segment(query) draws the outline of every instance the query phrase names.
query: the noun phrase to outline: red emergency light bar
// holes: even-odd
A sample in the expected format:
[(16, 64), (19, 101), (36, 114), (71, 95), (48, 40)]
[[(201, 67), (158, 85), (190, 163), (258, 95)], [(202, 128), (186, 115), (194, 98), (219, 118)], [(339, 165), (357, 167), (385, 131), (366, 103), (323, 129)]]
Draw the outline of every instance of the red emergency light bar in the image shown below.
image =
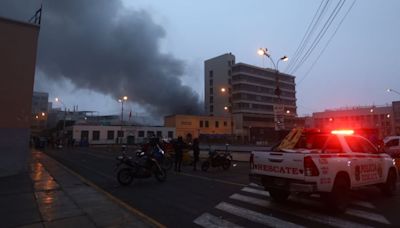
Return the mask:
[(344, 135), (352, 135), (354, 134), (354, 130), (333, 130), (332, 129), (331, 134)]

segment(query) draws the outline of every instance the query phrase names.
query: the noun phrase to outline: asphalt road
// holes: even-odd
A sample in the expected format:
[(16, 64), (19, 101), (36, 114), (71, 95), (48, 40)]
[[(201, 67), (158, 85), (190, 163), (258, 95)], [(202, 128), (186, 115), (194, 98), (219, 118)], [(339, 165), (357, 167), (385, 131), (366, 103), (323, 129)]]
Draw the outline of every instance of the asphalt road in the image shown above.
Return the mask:
[(332, 214), (321, 201), (317, 195), (309, 197), (299, 196), (292, 196), (286, 203), (278, 204), (271, 201), (268, 193), (258, 186), (248, 182), (248, 162), (237, 162), (227, 171), (215, 168), (206, 173), (201, 171), (192, 171), (192, 167), (187, 166), (183, 167), (183, 172), (177, 173), (169, 170), (167, 181), (159, 184), (154, 178), (136, 180), (133, 184), (127, 187), (120, 186), (115, 178), (114, 167), (116, 162), (115, 157), (118, 153), (107, 148), (79, 148), (69, 149), (65, 148), (58, 150), (48, 150), (47, 153), (81, 175), (128, 204), (168, 227), (199, 227), (198, 225), (206, 227), (345, 227), (400, 227), (400, 219), (397, 213), (400, 208), (400, 193), (392, 198), (384, 198), (376, 188), (366, 188), (352, 192), (352, 203), (345, 214)]

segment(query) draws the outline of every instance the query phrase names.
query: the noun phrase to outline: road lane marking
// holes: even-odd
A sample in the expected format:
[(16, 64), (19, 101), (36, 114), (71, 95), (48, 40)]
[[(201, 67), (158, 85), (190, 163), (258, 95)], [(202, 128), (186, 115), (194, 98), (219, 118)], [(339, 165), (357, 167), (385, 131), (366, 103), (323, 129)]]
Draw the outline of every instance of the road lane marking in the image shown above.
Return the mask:
[(203, 227), (212, 228), (242, 228), (242, 227), (223, 219), (212, 215), (208, 213), (204, 213), (193, 221), (194, 223)]
[(270, 216), (257, 212), (244, 208), (230, 204), (225, 202), (220, 202), (215, 208), (246, 219), (256, 223), (258, 223), (272, 227), (276, 227), (276, 228), (280, 227), (285, 228), (301, 228), (305, 227), (303, 226), (286, 221)]
[(216, 182), (220, 183), (233, 185), (243, 187), (243, 186), (247, 186), (246, 184), (242, 184), (229, 181), (226, 181), (218, 179), (206, 177), (202, 176), (194, 175), (186, 173), (177, 173), (177, 175), (187, 176), (196, 178), (204, 180)]
[(260, 195), (269, 197), (270, 196), (269, 192), (268, 192), (264, 190), (260, 190), (252, 188), (246, 187), (245, 187), (240, 190), (242, 191), (252, 193)]
[(324, 224), (335, 227), (342, 228), (346, 228), (350, 227), (354, 228), (358, 227), (361, 228), (370, 227), (365, 225), (364, 225), (345, 220), (332, 216), (316, 213), (311, 211), (284, 206), (277, 204), (272, 204), (270, 201), (242, 195), (240, 194), (233, 194), (229, 198), (243, 202), (270, 209), (300, 217), (318, 222)]
[(370, 212), (363, 211), (361, 210), (348, 208), (345, 213), (352, 216), (358, 217), (369, 220), (377, 222), (384, 224), (390, 224), (388, 225), (392, 224), (382, 215)]

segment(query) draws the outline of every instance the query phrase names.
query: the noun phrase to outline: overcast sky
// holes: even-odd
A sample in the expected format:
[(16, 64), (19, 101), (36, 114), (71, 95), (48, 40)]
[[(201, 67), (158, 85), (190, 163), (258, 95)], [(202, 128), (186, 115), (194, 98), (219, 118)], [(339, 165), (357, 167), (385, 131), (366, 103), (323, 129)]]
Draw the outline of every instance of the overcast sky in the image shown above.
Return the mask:
[[(38, 63), (40, 67), (36, 76), (35, 89), (49, 92), (51, 98), (61, 96), (67, 106), (78, 105), (80, 110), (95, 110), (103, 114), (117, 114), (120, 110), (120, 105), (116, 101), (117, 94), (128, 93), (133, 103), (127, 104), (127, 108), (142, 113), (147, 112), (155, 114), (172, 112), (174, 109), (157, 108), (158, 104), (164, 104), (170, 101), (172, 106), (176, 101), (165, 94), (173, 91), (162, 91), (170, 83), (174, 84), (175, 97), (188, 97), (183, 103), (195, 103), (200, 106), (204, 95), (203, 88), (204, 60), (229, 52), (236, 56), (236, 61), (264, 67), (272, 67), (270, 62), (258, 56), (256, 52), (259, 47), (267, 47), (270, 51), (271, 57), (275, 60), (284, 55), (289, 56), (289, 62), (279, 63), (279, 70), (288, 73), (297, 49), (318, 9), (322, 9), (326, 1), (274, 1), (270, 0), (248, 1), (229, 0), (177, 1), (137, 1), (125, 0), (120, 4), (112, 4), (107, 1), (85, 1), (70, 3), (78, 6), (82, 2), (82, 9), (57, 5), (57, 0), (50, 4), (44, 0), (44, 19), (40, 35)], [(325, 11), (309, 40), (309, 45), (313, 42), (330, 15), (338, 4), (343, 3), (331, 25), (308, 58), (293, 74), (296, 78), (298, 112), (300, 116), (325, 109), (363, 105), (384, 105), (400, 99), (400, 95), (386, 92), (387, 87), (400, 91), (400, 42), (400, 1), (393, 0), (377, 1), (368, 0), (356, 1), (352, 8), (353, 0), (332, 0), (327, 3)], [(136, 67), (121, 65), (112, 69), (105, 68), (101, 57), (103, 52), (96, 52), (100, 60), (90, 61), (87, 64), (98, 64), (99, 72), (87, 67), (83, 73), (68, 70), (72, 67), (84, 67), (87, 63), (81, 61), (73, 62), (68, 65), (53, 62), (65, 60), (66, 56), (51, 57), (52, 51), (56, 46), (74, 39), (73, 35), (64, 36), (65, 41), (55, 41), (42, 36), (74, 22), (75, 17), (91, 21), (80, 26), (80, 19), (70, 28), (83, 28), (84, 32), (79, 33), (87, 46), (94, 39), (93, 49), (107, 42), (122, 42), (129, 46), (130, 37), (133, 41), (132, 50), (126, 46), (112, 45), (106, 50), (113, 56), (113, 49), (130, 59), (141, 58), (147, 52), (155, 53), (145, 57), (147, 63), (141, 63)], [(0, 16), (13, 17), (19, 19), (27, 18), (30, 11), (34, 12), (40, 1), (18, 0), (10, 4), (11, 0), (4, 0), (0, 5)], [(150, 78), (141, 84), (137, 82), (144, 74), (157, 75), (162, 74), (161, 82), (153, 86)], [(109, 81), (104, 71), (115, 73), (121, 69), (121, 75), (114, 78), (120, 82)], [(66, 17), (50, 15), (65, 10), (65, 15), (70, 16), (71, 20), (63, 21)], [(81, 16), (91, 7), (96, 8), (90, 15)], [(119, 56), (109, 64), (117, 64), (124, 59)], [(134, 73), (136, 68), (140, 73), (135, 77), (125, 76)], [(162, 96), (166, 99), (152, 99), (151, 96)], [(113, 24), (124, 32), (112, 29)], [(186, 109), (186, 106), (177, 106), (173, 108)], [(338, 28), (347, 11), (348, 15)], [(149, 68), (162, 68), (158, 71), (153, 69), (149, 72)], [(326, 47), (319, 59), (315, 61), (325, 47)], [(46, 25), (53, 29), (46, 31)], [(102, 25), (105, 29), (96, 29)], [(331, 37), (337, 28), (336, 35)], [(94, 29), (86, 29), (91, 25)], [(200, 97), (200, 103), (196, 103)]]

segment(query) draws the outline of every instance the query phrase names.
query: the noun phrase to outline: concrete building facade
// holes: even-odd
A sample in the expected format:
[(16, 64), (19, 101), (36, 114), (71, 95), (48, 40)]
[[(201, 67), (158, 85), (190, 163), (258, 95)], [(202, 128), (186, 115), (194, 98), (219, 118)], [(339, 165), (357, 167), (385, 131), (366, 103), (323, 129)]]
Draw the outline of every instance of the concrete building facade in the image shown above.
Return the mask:
[(67, 127), (68, 131), (72, 132), (72, 137), (74, 140), (76, 145), (92, 145), (115, 144), (128, 144), (143, 143), (149, 138), (153, 137), (157, 137), (167, 139), (172, 139), (176, 137), (175, 128), (170, 127), (156, 126), (124, 126), (122, 125), (118, 126), (116, 125), (112, 126), (92, 125), (75, 125)]
[(49, 105), (49, 101), (48, 100), (49, 94), (44, 92), (33, 92), (32, 101), (32, 110), (31, 135), (38, 135), (44, 130), (47, 128), (47, 122), (49, 110), (48, 109)]
[(37, 25), (1, 18), (0, 19), (0, 102), (1, 106), (8, 109), (2, 113), (0, 120), (0, 176), (12, 175), (21, 172), (27, 171), (28, 167), (29, 154), (29, 141), (31, 121), (32, 117), (31, 113), (33, 87), (39, 29)]
[(368, 137), (373, 135), (375, 137), (382, 138), (394, 134), (394, 127), (393, 108), (390, 106), (362, 106), (358, 107), (354, 107), (331, 110), (326, 110), (323, 112), (316, 112), (312, 115), (314, 127), (325, 131), (329, 131), (335, 129), (355, 129), (360, 134), (364, 134)]
[(192, 138), (198, 138), (202, 135), (207, 135), (211, 136), (216, 135), (223, 135), (227, 136), (231, 134), (231, 128), (229, 124), (230, 120), (231, 120), (230, 116), (206, 116), (184, 115), (173, 115), (171, 116), (166, 116), (164, 119), (164, 123), (165, 127), (175, 128), (177, 137), (181, 136), (185, 139)]
[[(239, 140), (248, 141), (255, 141), (264, 140), (269, 137), (273, 137), (277, 130), (289, 130), (294, 127), (297, 114), (295, 82), (295, 77), (287, 74), (281, 73), (272, 69), (259, 67), (242, 63), (235, 63), (235, 56), (229, 53), (205, 61), (205, 110), (207, 115), (217, 115), (231, 116), (233, 124), (233, 133)], [(281, 91), (280, 96), (276, 96), (275, 91), (278, 84)]]

